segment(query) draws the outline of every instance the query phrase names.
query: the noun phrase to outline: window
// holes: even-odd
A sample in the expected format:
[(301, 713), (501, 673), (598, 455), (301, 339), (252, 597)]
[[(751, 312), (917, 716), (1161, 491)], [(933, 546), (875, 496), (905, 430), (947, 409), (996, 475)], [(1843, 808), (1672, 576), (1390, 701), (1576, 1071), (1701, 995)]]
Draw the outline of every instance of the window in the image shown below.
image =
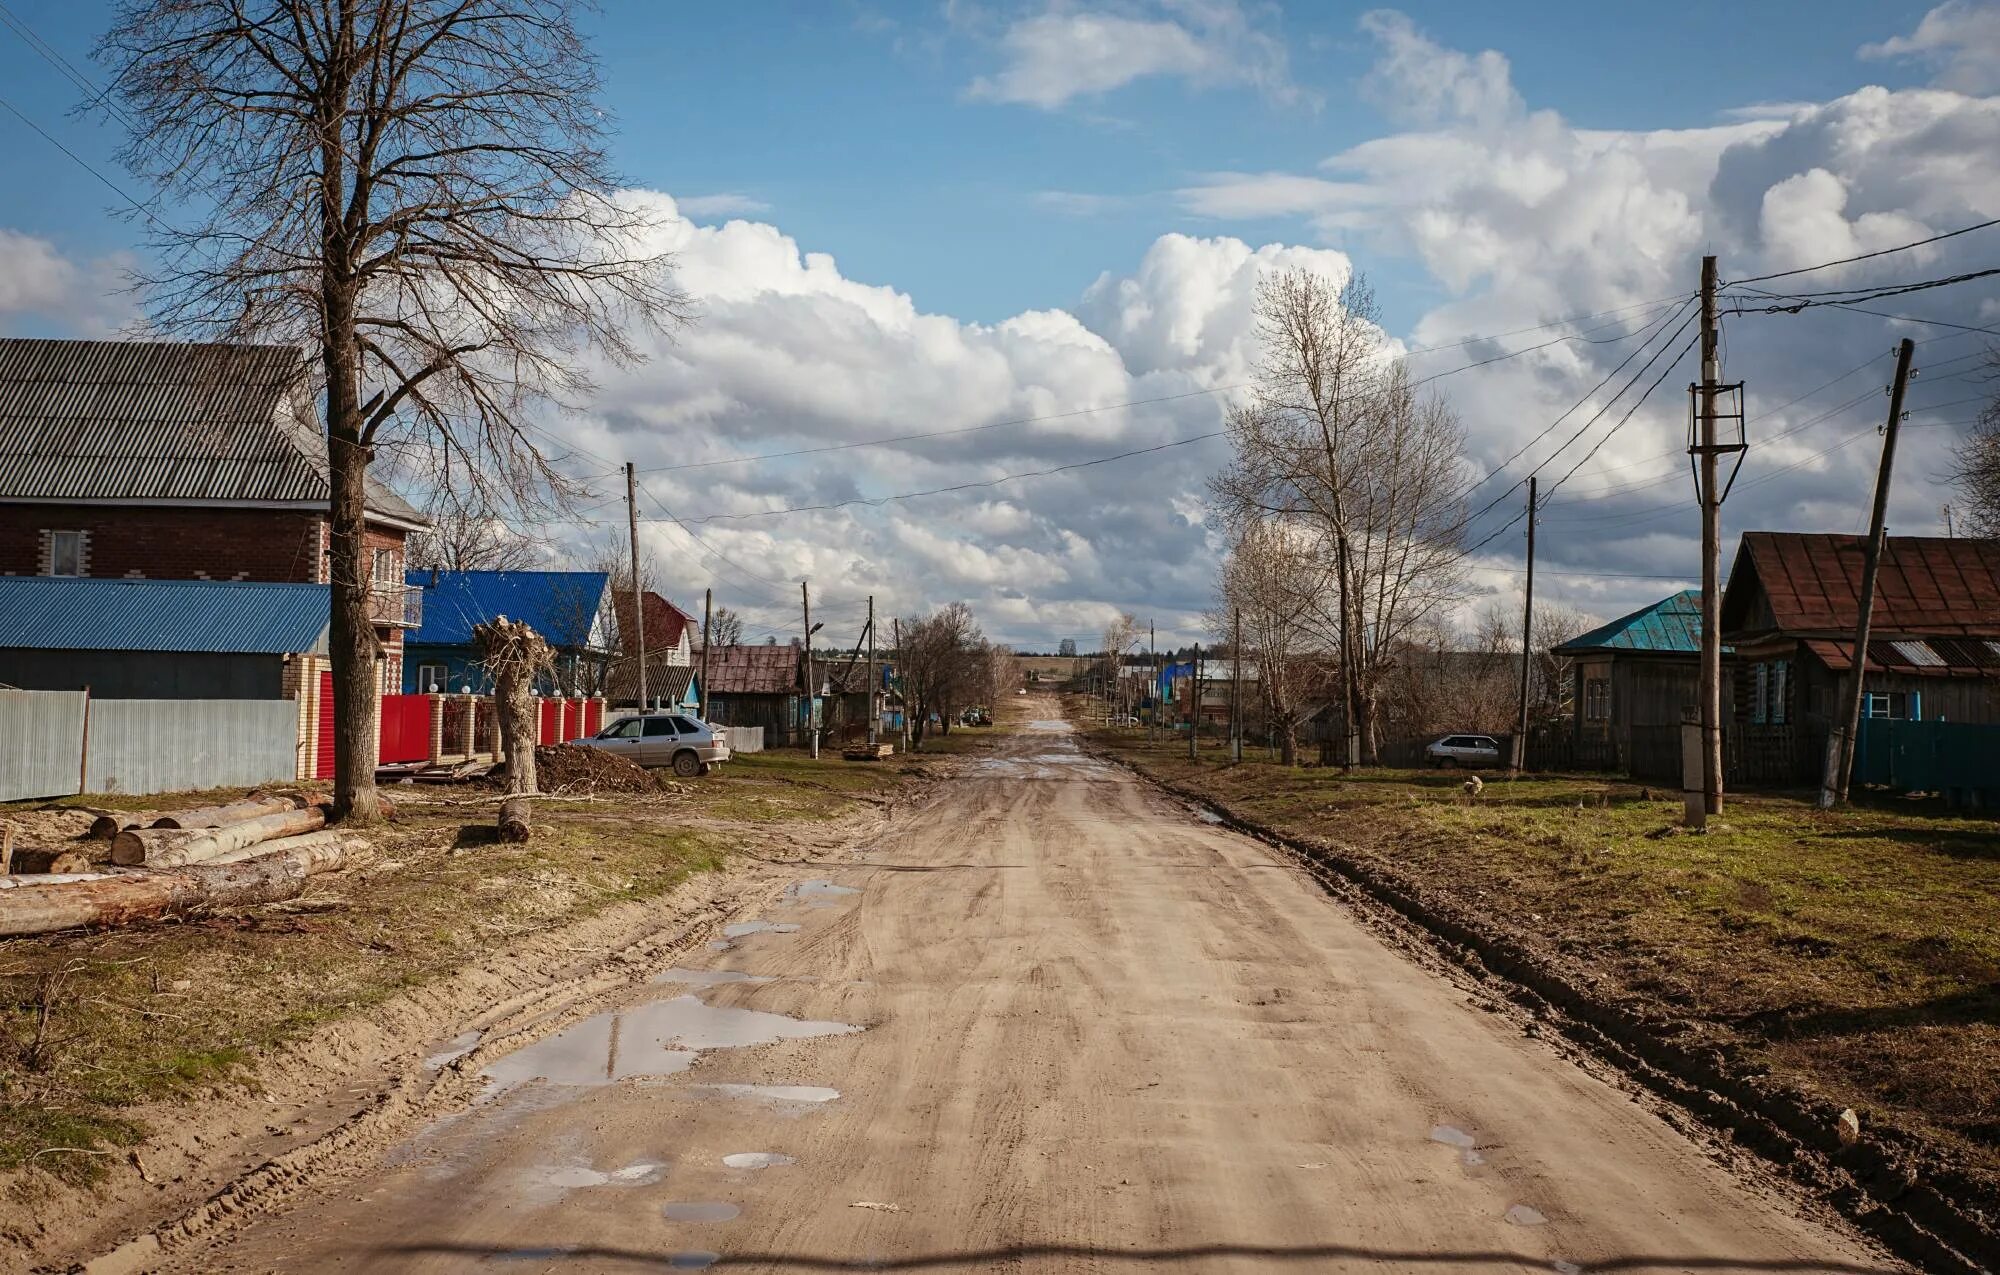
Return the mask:
[(671, 719), (666, 717), (649, 717), (644, 720), (644, 736), (649, 737), (661, 737), (674, 735), (674, 731)]
[(1768, 704), (1770, 724), (1784, 725), (1787, 720), (1787, 706), (1789, 685), (1789, 661), (1774, 661), (1771, 666), (1769, 683), (1770, 691)]
[(416, 687), (417, 693), (438, 693), (448, 689), (448, 667), (441, 664), (423, 664), (419, 666)]
[(1864, 696), (1863, 717), (1896, 720), (1904, 720), (1907, 715), (1907, 695), (1903, 692), (1869, 692)]
[(46, 574), (53, 576), (79, 577), (84, 574), (84, 551), (87, 533), (77, 530), (53, 530), (48, 532), (48, 561)]
[(377, 590), (394, 590), (401, 585), (401, 575), (396, 551), (387, 549), (374, 549), (372, 557), (372, 583)]
[(1751, 667), (1752, 679), (1750, 713), (1750, 719), (1753, 724), (1764, 724), (1768, 721), (1769, 665), (1761, 662)]
[(635, 717), (623, 719), (600, 732), (600, 737), (610, 739), (636, 739), (640, 737), (641, 719)]
[(1609, 721), (1609, 680), (1605, 678), (1590, 678), (1585, 681), (1584, 714), (1586, 721), (1600, 722)]
[(686, 717), (676, 716), (671, 719), (676, 729), (682, 733), (696, 733), (700, 728)]

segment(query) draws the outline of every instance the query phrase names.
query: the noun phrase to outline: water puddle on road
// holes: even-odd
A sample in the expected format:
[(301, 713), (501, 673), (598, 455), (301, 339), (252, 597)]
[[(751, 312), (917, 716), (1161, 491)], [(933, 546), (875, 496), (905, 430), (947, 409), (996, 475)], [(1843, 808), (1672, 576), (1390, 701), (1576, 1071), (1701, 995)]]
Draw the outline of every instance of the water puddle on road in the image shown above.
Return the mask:
[(727, 970), (701, 971), (672, 967), (652, 977), (648, 982), (654, 985), (671, 984), (706, 987), (740, 983), (759, 984), (774, 981), (773, 976), (758, 976), (739, 971)]
[(772, 1152), (741, 1152), (724, 1155), (720, 1160), (726, 1167), (742, 1170), (761, 1170), (774, 1167), (790, 1166), (798, 1162), (794, 1157)]
[(422, 1066), (425, 1071), (437, 1071), (469, 1053), (477, 1046), (485, 1034), (478, 1030), (471, 1030), (460, 1034), (445, 1042), (441, 1048), (424, 1059)]
[(584, 1164), (572, 1164), (548, 1166), (534, 1170), (528, 1175), (535, 1184), (563, 1191), (612, 1186), (643, 1186), (655, 1184), (663, 1178), (669, 1167), (666, 1162), (639, 1162), (616, 1170), (599, 1170)]
[(1223, 817), (1215, 811), (1205, 808), (1199, 808), (1195, 810), (1196, 818), (1205, 823), (1219, 825), (1224, 823)]
[(760, 920), (726, 924), (721, 930), (726, 939), (734, 939), (760, 933), (770, 933), (787, 934), (796, 932), (802, 927), (793, 923), (778, 923)]
[(733, 1220), (741, 1215), (741, 1209), (736, 1203), (718, 1202), (675, 1202), (664, 1205), (661, 1210), (664, 1217), (671, 1221), (695, 1223), (718, 1223)]
[(1477, 1166), (1485, 1163), (1485, 1157), (1477, 1148), (1477, 1142), (1473, 1135), (1452, 1125), (1440, 1124), (1432, 1127), (1428, 1139), (1452, 1147), (1460, 1151), (1460, 1161), (1467, 1166)]
[(698, 1086), (694, 1088), (725, 1098), (764, 1101), (784, 1105), (815, 1105), (833, 1101), (840, 1097), (839, 1090), (830, 1087), (799, 1085), (717, 1083)]
[(488, 1079), (486, 1098), (535, 1079), (570, 1087), (596, 1086), (628, 1079), (672, 1075), (692, 1068), (701, 1050), (738, 1047), (853, 1033), (864, 1029), (844, 1023), (798, 1019), (766, 1011), (711, 1006), (690, 994), (599, 1014), (488, 1064), (481, 1073)]
[(1515, 1225), (1524, 1226), (1539, 1226), (1547, 1223), (1548, 1219), (1542, 1213), (1530, 1206), (1517, 1203), (1509, 1207), (1504, 1214), (1505, 1220)]
[(859, 894), (859, 888), (838, 885), (827, 879), (814, 879), (794, 883), (787, 888), (786, 895), (789, 900), (816, 906), (837, 906), (843, 897)]

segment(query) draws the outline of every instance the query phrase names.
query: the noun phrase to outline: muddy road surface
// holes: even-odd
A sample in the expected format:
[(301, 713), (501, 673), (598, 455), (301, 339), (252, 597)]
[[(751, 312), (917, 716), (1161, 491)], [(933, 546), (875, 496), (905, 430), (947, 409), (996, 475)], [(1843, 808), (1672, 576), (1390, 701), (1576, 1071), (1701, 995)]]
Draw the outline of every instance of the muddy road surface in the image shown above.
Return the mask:
[(851, 856), (801, 863), (782, 896), (692, 949), (601, 1015), (573, 1018), (513, 1055), (434, 1059), (439, 1069), (474, 1065), (480, 1097), (368, 1162), (303, 1183), (274, 1209), (173, 1253), (173, 1270), (420, 1272), (729, 1270), (764, 1271), (1866, 1271), (1894, 1264), (1680, 1134), (1624, 1089), (1564, 1057), (1520, 1021), (1390, 944), (1267, 847), (1204, 822), (1128, 774), (1079, 753), (1061, 722), (1043, 721), (978, 761)]

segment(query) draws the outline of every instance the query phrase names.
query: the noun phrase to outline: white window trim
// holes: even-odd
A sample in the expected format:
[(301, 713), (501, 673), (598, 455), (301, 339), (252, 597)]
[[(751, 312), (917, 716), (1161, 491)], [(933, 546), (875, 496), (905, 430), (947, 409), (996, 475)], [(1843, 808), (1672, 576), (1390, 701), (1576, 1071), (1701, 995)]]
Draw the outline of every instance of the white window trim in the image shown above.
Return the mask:
[[(46, 543), (44, 553), (43, 574), (68, 578), (81, 578), (88, 575), (90, 532), (80, 529), (49, 529), (45, 531)], [(72, 572), (56, 572), (57, 537), (76, 537), (76, 570)]]

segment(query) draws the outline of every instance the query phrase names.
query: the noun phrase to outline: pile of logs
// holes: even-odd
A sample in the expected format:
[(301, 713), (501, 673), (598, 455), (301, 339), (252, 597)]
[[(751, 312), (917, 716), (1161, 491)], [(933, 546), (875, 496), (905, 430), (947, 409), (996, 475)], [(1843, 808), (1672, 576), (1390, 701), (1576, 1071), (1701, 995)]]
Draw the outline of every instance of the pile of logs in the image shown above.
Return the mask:
[(0, 936), (43, 934), (71, 928), (117, 925), (140, 919), (187, 915), (214, 908), (285, 900), (301, 893), (309, 876), (340, 867), (349, 851), (363, 844), (325, 829), (329, 809), (322, 798), (282, 792), (226, 805), (179, 812), (154, 820), (151, 827), (126, 826), (120, 816), (101, 816), (91, 835), (102, 837), (109, 821), (112, 867), (96, 867), (74, 846), (44, 849), (9, 847), (0, 864)]

